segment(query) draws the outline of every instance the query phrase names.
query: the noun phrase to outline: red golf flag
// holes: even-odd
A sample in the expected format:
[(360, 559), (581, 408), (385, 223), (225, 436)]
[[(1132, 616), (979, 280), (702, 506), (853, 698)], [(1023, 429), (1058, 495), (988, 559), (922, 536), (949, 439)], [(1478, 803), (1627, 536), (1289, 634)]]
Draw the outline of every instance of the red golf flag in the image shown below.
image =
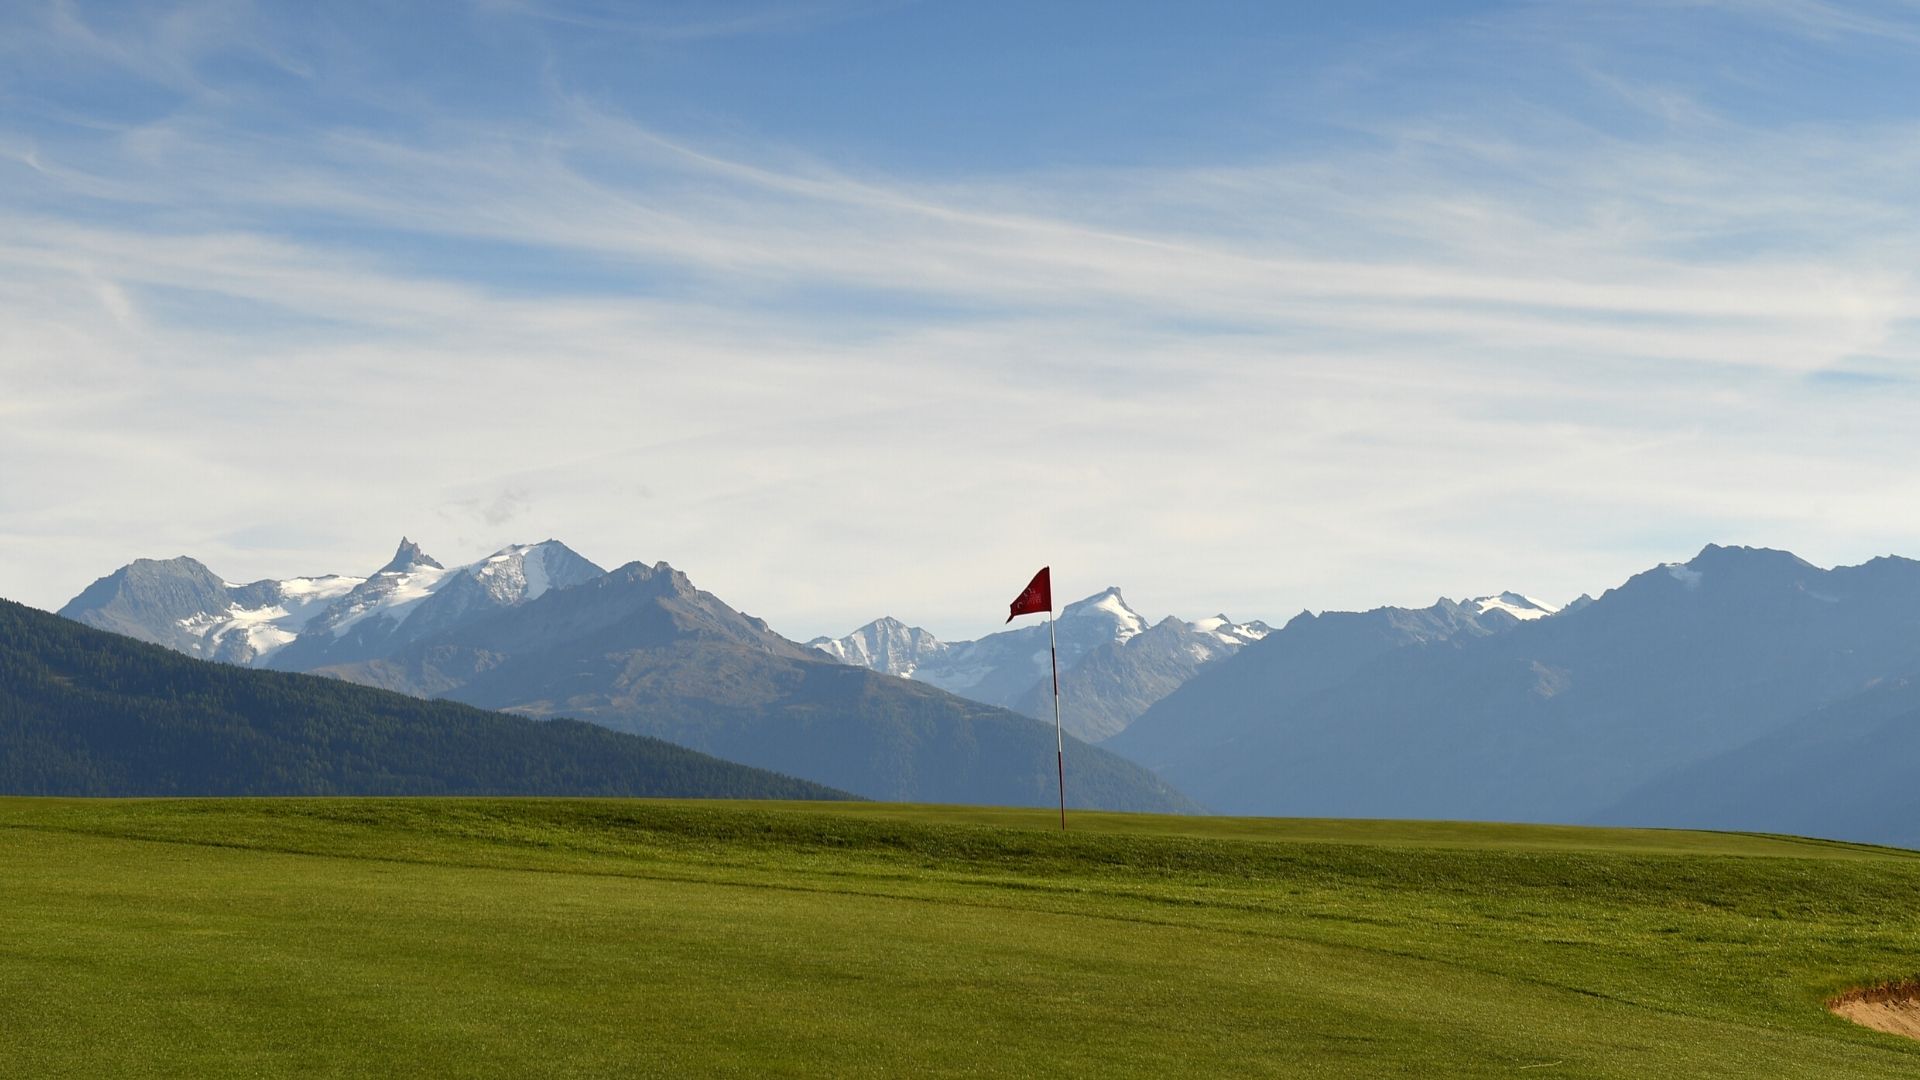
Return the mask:
[(1011, 604), (1008, 622), (1021, 615), (1035, 613), (1046, 613), (1051, 614), (1052, 606), (1050, 580), (1050, 567), (1043, 567)]

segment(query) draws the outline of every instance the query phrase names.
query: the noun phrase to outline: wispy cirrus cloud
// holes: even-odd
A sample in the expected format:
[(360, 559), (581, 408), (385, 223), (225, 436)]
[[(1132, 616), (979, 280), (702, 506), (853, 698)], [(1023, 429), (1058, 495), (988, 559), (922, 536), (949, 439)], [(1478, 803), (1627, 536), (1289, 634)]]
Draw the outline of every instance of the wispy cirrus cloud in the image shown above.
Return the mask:
[[(1920, 536), (1907, 460), (1919, 297), (1911, 266), (1920, 124), (1783, 125), (1706, 109), (1668, 111), (1655, 130), (1603, 131), (1586, 117), (1531, 106), (1352, 115), (1338, 144), (1192, 162), (928, 172), (850, 161), (788, 141), (664, 130), (605, 97), (561, 86), (503, 113), (443, 101), (365, 112), (381, 88), (340, 84), (340, 57), (296, 54), (250, 8), (198, 7), (157, 59), (133, 56), (78, 8), (42, 32), (181, 96), (158, 116), (103, 110), (88, 126), (32, 124), (0, 130), (0, 453), (35, 466), (0, 479), (2, 593), (51, 606), (132, 555), (195, 552), (232, 577), (357, 568), (438, 506), (461, 516), (446, 540), (474, 549), (554, 533), (603, 562), (667, 558), (796, 635), (840, 629), (886, 610), (966, 634), (974, 602), (1039, 551), (1158, 610), (1280, 616), (1298, 607), (1424, 600), (1428, 592), (1521, 588), (1562, 598), (1706, 540), (1792, 543), (1816, 558), (1854, 557)], [(339, 95), (352, 109), (304, 109), (219, 73), (230, 55), (284, 56), (302, 94)]]

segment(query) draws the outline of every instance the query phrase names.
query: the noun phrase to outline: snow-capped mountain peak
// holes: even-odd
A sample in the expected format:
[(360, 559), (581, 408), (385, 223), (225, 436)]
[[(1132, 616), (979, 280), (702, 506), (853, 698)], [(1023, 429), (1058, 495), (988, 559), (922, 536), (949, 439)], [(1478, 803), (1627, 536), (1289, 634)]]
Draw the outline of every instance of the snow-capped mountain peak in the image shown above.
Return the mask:
[(382, 569), (336, 596), (268, 666), (307, 670), (384, 655), (403, 644), (493, 612), (514, 607), (556, 589), (567, 588), (604, 575), (603, 570), (556, 541), (511, 545), (473, 563), (448, 568), (425, 553), (417, 543), (404, 538), (392, 560)]
[(138, 560), (100, 580), (61, 610), (62, 614), (87, 624), (162, 644), (193, 656), (244, 664), (254, 663), (292, 641), (307, 624), (335, 600), (361, 583), (362, 579), (329, 575), (237, 584), (215, 575), (196, 560), (184, 558), (169, 560)]
[(398, 624), (404, 622), (420, 602), (424, 601), (456, 575), (424, 555), (414, 561), (402, 562), (405, 550), (403, 545), (403, 553), (372, 577), (362, 582), (327, 609), (316, 623), (316, 629), (327, 629), (336, 639), (366, 619), (379, 616)]
[(1502, 611), (1521, 621), (1525, 621), (1542, 618), (1554, 614), (1560, 609), (1556, 606), (1512, 591), (1505, 591), (1494, 596), (1480, 597), (1469, 600), (1463, 605), (1477, 615), (1497, 611)]
[[(1192, 623), (1170, 616), (1153, 626), (1127, 603), (1118, 587), (1110, 587), (1061, 608), (1054, 625), (1063, 688), (1070, 684), (1067, 729), (1084, 738), (1102, 738), (1122, 728), (1148, 706), (1202, 666), (1264, 638), (1271, 630), (1262, 622), (1236, 623), (1224, 614)], [(807, 643), (839, 661), (917, 680), (989, 704), (1012, 708), (1040, 717), (1050, 712), (1052, 679), (1048, 627), (1038, 619), (970, 641), (942, 642), (893, 618), (881, 618), (840, 639), (819, 638)]]
[(552, 589), (568, 587), (601, 575), (603, 571), (555, 540), (508, 546), (472, 564), (448, 568), (424, 553), (417, 544), (404, 538), (394, 558), (382, 569), (336, 600), (314, 624), (315, 629), (327, 629), (337, 640), (370, 618), (380, 618), (396, 627), (409, 621), (428, 602), (452, 587), (457, 595), (447, 595), (431, 625), (448, 624), (477, 607), (509, 607), (531, 600)]
[(551, 539), (534, 544), (508, 546), (463, 570), (484, 586), (491, 596), (513, 603), (530, 601), (555, 588), (567, 587), (600, 573), (599, 569), (557, 541)]
[[(971, 641), (943, 642), (924, 630), (886, 616), (840, 638), (817, 638), (807, 644), (843, 662), (915, 679), (992, 704), (1009, 704), (1049, 666), (1048, 631), (1043, 622), (1032, 622)], [(1062, 670), (1106, 643), (1123, 643), (1148, 629), (1147, 621), (1127, 605), (1118, 587), (1111, 587), (1065, 606), (1056, 619), (1056, 629)]]
[(889, 615), (876, 620), (839, 639), (820, 637), (806, 643), (811, 647), (826, 653), (841, 662), (911, 679), (921, 665), (944, 654), (950, 647), (923, 628), (909, 626)]
[(1195, 621), (1187, 625), (1194, 632), (1211, 637), (1226, 645), (1239, 646), (1259, 641), (1271, 633), (1272, 628), (1263, 622), (1257, 620), (1246, 623), (1236, 623), (1228, 616), (1223, 613), (1215, 616)]
[(1118, 586), (1110, 586), (1099, 593), (1067, 605), (1060, 614), (1061, 633), (1070, 633), (1068, 622), (1087, 622), (1100, 624), (1104, 632), (1099, 635), (1104, 638), (1110, 634), (1113, 641), (1122, 642), (1148, 629), (1148, 623), (1140, 614), (1128, 606)]

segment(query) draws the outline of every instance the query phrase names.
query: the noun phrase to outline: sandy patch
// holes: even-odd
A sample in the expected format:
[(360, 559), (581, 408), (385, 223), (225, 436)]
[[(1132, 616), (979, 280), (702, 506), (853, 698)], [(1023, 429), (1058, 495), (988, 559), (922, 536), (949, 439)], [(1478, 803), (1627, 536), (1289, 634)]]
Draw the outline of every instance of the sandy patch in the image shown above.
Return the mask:
[(1909, 982), (1853, 991), (1827, 1002), (1830, 1011), (1855, 1023), (1880, 1031), (1920, 1040), (1920, 982)]

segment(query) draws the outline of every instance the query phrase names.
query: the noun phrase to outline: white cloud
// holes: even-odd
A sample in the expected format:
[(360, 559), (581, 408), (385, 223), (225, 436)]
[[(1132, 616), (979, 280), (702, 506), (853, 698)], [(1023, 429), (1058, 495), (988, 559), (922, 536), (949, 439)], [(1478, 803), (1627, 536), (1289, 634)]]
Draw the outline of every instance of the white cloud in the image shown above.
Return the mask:
[[(1351, 606), (1518, 589), (1560, 601), (1710, 541), (1783, 543), (1832, 562), (1911, 544), (1920, 533), (1910, 414), (1919, 295), (1912, 279), (1920, 126), (1784, 131), (1679, 109), (1680, 134), (1604, 137), (1567, 118), (1383, 119), (1342, 150), (1181, 167), (901, 178), (780, 149), (672, 140), (609, 109), (564, 98), (541, 125), (427, 113), (407, 139), (356, 129), (235, 131), (218, 100), (200, 98), (167, 117), (97, 138), (5, 137), (0, 171), (20, 194), (0, 199), (0, 451), (0, 508), (0, 594), (51, 607), (132, 556), (194, 553), (231, 578), (372, 569), (403, 532), (450, 560), (553, 534), (603, 563), (665, 559), (792, 635), (837, 632), (887, 611), (956, 636), (981, 631), (1035, 562), (1052, 561), (1066, 591), (1120, 582), (1145, 610), (1279, 618), (1302, 606)], [(233, 19), (181, 31), (150, 77), (188, 86), (209, 40), (249, 48)], [(514, 259), (577, 270), (556, 283), (516, 271)], [(1836, 369), (1893, 379), (1849, 388), (1813, 377)]]

